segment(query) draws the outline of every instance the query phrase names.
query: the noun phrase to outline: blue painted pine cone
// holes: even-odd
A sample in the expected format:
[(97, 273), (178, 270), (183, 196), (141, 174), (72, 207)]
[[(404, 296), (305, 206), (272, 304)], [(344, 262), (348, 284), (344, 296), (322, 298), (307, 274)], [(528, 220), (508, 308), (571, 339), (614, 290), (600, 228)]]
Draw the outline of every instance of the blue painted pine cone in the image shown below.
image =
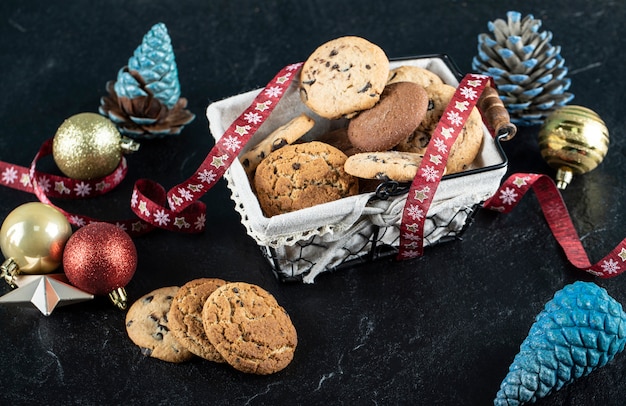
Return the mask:
[(495, 406), (511, 406), (531, 403), (555, 391), (598, 368), (602, 367), (624, 349), (626, 341), (626, 315), (620, 303), (608, 295), (606, 290), (592, 283), (579, 281), (567, 286), (555, 294), (553, 299), (547, 303), (537, 317), (502, 383), (494, 401)]
[(119, 70), (116, 81), (109, 81), (106, 86), (109, 96), (101, 98), (100, 113), (110, 118), (118, 127), (121, 133), (136, 139), (146, 139), (180, 134), (184, 126), (192, 121), (196, 117), (186, 109), (187, 99), (180, 97), (181, 93), (177, 67), (171, 41), (166, 27), (162, 22), (153, 26), (128, 60), (128, 64)]
[(512, 122), (518, 125), (540, 125), (546, 116), (555, 109), (565, 105), (573, 99), (574, 95), (568, 92), (572, 81), (566, 77), (568, 70), (563, 59), (560, 46), (551, 46), (552, 35), (550, 31), (539, 31), (542, 22), (529, 14), (522, 19), (520, 12), (511, 11), (507, 12), (507, 21), (500, 19), (488, 23), (489, 32), (478, 34), (478, 54), (473, 58), (472, 67), (474, 71), (492, 76), (497, 84), (500, 96), (510, 114)]

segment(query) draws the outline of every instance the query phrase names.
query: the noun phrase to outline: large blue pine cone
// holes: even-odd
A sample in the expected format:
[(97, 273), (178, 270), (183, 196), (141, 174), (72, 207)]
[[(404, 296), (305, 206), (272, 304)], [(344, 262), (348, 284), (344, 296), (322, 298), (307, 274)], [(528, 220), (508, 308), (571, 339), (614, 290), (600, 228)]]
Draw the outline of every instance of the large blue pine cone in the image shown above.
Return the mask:
[(542, 21), (534, 18), (532, 14), (522, 18), (520, 12), (510, 11), (507, 14), (507, 21), (500, 19), (488, 23), (489, 32), (478, 34), (478, 54), (473, 58), (472, 67), (474, 71), (492, 76), (498, 87), (499, 94), (511, 117), (511, 121), (518, 125), (541, 125), (548, 114), (557, 108), (565, 105), (573, 99), (574, 95), (568, 92), (572, 81), (566, 77), (568, 71), (559, 46), (551, 46), (552, 32), (539, 30)]
[(519, 353), (515, 357), (494, 401), (494, 405), (499, 406), (509, 405), (514, 406), (534, 402), (598, 368), (603, 366), (623, 350), (626, 342), (626, 315), (620, 303), (608, 295), (606, 290), (592, 283), (579, 281), (567, 286), (555, 294), (553, 299), (547, 303), (531, 328), (527, 337), (521, 344)]

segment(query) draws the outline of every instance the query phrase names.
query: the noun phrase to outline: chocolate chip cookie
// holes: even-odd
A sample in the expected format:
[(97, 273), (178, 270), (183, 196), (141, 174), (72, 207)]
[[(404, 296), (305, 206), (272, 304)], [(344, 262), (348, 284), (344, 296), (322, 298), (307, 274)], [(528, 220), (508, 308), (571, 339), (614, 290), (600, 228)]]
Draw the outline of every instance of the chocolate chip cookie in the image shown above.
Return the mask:
[(420, 85), (425, 88), (426, 88), (433, 84), (444, 84), (443, 80), (436, 74), (424, 68), (408, 65), (403, 65), (391, 70), (389, 73), (388, 84), (399, 82), (412, 82)]
[(297, 210), (332, 201), (345, 197), (358, 194), (358, 180), (345, 172), (343, 167), (347, 157), (343, 152), (327, 144), (315, 141), (305, 143), (289, 145), (273, 152), (258, 165), (254, 179), (254, 185), (261, 208), (268, 217)]
[(423, 158), (422, 154), (394, 151), (382, 151), (380, 152), (373, 152), (361, 153), (350, 156), (346, 161), (344, 165), (346, 172), (358, 177), (367, 179), (394, 180), (400, 182), (407, 182), (412, 181), (415, 176)]
[(305, 114), (301, 114), (275, 130), (258, 144), (251, 149), (245, 152), (240, 158), (241, 163), (248, 175), (252, 174), (260, 162), (272, 152), (282, 147), (293, 143), (309, 131), (314, 125), (314, 120), (309, 117)]
[(308, 58), (301, 69), (299, 90), (302, 101), (313, 111), (323, 118), (334, 119), (353, 116), (357, 112), (370, 108), (377, 102), (387, 82), (389, 71), (389, 61), (383, 49), (363, 38), (354, 36), (347, 36), (332, 40), (318, 47)]
[(204, 327), (208, 338), (227, 362), (239, 371), (263, 375), (275, 373), (283, 369), (292, 361), (297, 344), (297, 333), (288, 314), (270, 293), (258, 286), (242, 282), (233, 282), (220, 286), (207, 299), (202, 312)]
[(226, 282), (220, 279), (214, 278), (199, 278), (188, 282), (182, 286), (174, 296), (168, 318), (171, 331), (180, 343), (186, 347), (192, 353), (205, 359), (216, 362), (224, 362), (223, 358), (207, 338), (202, 319), (202, 310), (205, 302), (212, 292), (220, 286), (224, 285)]
[(193, 354), (184, 347), (171, 333), (168, 321), (168, 315), (173, 298), (179, 290), (179, 286), (172, 286), (157, 289), (143, 296), (134, 302), (129, 309), (126, 316), (126, 330), (131, 341), (141, 348), (142, 354), (169, 362), (182, 362), (192, 358)]

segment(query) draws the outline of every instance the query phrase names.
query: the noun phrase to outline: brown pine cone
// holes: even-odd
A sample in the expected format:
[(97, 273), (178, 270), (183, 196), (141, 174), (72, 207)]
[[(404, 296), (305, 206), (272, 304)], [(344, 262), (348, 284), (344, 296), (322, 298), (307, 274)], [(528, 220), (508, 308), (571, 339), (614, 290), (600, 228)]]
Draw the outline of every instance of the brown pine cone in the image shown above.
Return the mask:
[(133, 98), (119, 97), (114, 88), (116, 81), (110, 81), (105, 85), (109, 95), (102, 97), (99, 109), (100, 114), (109, 117), (117, 126), (121, 133), (135, 139), (148, 139), (159, 138), (169, 135), (179, 135), (185, 125), (192, 121), (196, 116), (187, 109), (187, 98), (180, 97), (174, 106), (170, 109), (158, 99), (152, 95), (151, 91), (145, 87), (145, 81), (137, 71), (127, 70), (139, 83), (147, 95)]

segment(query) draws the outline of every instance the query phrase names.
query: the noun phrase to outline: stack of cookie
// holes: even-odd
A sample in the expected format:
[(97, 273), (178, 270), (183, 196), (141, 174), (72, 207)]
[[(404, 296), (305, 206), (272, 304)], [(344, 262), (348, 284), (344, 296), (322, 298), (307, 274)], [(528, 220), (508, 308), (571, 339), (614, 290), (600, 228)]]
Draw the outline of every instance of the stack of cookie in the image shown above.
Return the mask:
[(126, 329), (130, 339), (139, 347), (144, 355), (170, 362), (182, 362), (197, 356), (213, 362), (227, 363), (242, 372), (265, 375), (277, 372), (285, 368), (292, 361), (297, 343), (297, 334), (289, 316), (270, 293), (258, 286), (242, 282), (228, 282), (214, 278), (201, 278), (190, 281), (181, 287), (176, 286), (160, 288), (141, 297), (130, 307), (126, 317)]
[[(302, 66), (299, 86), (300, 98), (313, 115), (304, 113), (277, 129), (258, 145), (242, 155), (240, 159), (253, 183), (262, 211), (269, 217), (331, 201), (371, 190), (372, 181), (391, 180), (408, 183), (413, 180), (433, 132), (455, 91), (454, 87), (444, 83), (440, 77), (426, 69), (414, 66), (401, 66), (391, 70), (389, 60), (381, 48), (360, 37), (348, 36), (329, 41), (314, 51)], [(483, 125), (480, 113), (474, 109), (450, 151), (446, 169), (448, 175), (469, 169), (479, 152), (483, 137)], [(316, 125), (311, 116), (342, 123), (339, 128), (303, 143), (304, 136)]]

